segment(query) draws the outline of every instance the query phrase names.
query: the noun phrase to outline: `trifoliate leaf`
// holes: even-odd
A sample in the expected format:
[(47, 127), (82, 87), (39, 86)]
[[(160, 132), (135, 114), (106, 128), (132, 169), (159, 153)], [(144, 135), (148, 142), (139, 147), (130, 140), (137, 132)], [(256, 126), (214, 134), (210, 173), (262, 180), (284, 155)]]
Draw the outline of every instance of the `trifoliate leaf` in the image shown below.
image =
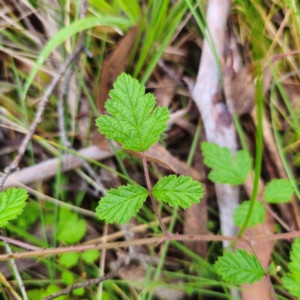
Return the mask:
[(79, 258), (79, 253), (77, 252), (72, 252), (68, 253), (64, 253), (60, 255), (59, 260), (60, 264), (68, 268), (72, 267), (76, 265), (77, 265)]
[(220, 147), (219, 145), (207, 142), (203, 142), (201, 145), (202, 152), (204, 157), (204, 164), (209, 167), (213, 169), (208, 176), (211, 181), (226, 184), (236, 185), (243, 184), (251, 167), (251, 160), (250, 156), (247, 151), (243, 150), (238, 150), (234, 159), (229, 149), (225, 147)]
[(87, 226), (86, 221), (83, 219), (79, 219), (78, 215), (66, 209), (61, 208), (60, 211), (59, 216), (58, 229), (57, 238), (59, 241), (72, 244), (78, 242), (82, 239), (86, 232)]
[(8, 221), (15, 219), (16, 217), (22, 213), (23, 209), (26, 204), (26, 200), (28, 197), (27, 191), (21, 188), (11, 188), (3, 192), (0, 193), (0, 227), (2, 227), (8, 224)]
[(81, 258), (82, 256), (83, 261), (87, 263), (88, 264), (92, 264), (95, 260), (99, 258), (100, 254), (99, 250), (95, 249), (91, 250), (88, 250), (82, 253)]
[(171, 206), (175, 207), (180, 206), (185, 209), (190, 207), (192, 203), (199, 203), (201, 198), (203, 197), (204, 191), (200, 183), (192, 179), (191, 177), (183, 176), (169, 175), (171, 176), (164, 177), (156, 183), (152, 190), (152, 194), (159, 200), (166, 202)]
[[(264, 220), (265, 216), (265, 209), (262, 203), (256, 201), (248, 224), (248, 227), (253, 227), (258, 224), (262, 224)], [(235, 225), (240, 227), (243, 225), (249, 209), (250, 203), (250, 201), (244, 201), (242, 204), (238, 205), (233, 216)]]
[(112, 189), (107, 192), (106, 196), (101, 199), (97, 208), (96, 209), (96, 213), (99, 219), (105, 220), (109, 223), (118, 222), (119, 224), (123, 224), (129, 222), (130, 218), (135, 215), (142, 206), (148, 195), (148, 191), (144, 188), (136, 185), (132, 185), (128, 184), (127, 186), (120, 186), (118, 190)]
[(139, 152), (145, 151), (158, 141), (160, 136), (167, 127), (166, 121), (169, 119), (169, 110), (165, 107), (157, 107), (154, 109), (156, 102), (154, 95), (149, 93), (145, 95), (145, 87), (129, 75), (122, 73), (117, 79), (114, 84), (114, 89), (109, 92), (111, 99), (106, 102), (105, 107), (112, 116), (102, 116), (96, 120), (96, 124), (100, 132), (106, 135), (108, 139), (113, 139), (123, 145), (122, 148), (129, 149)]
[(288, 265), (289, 269), (290, 269), (291, 273), (287, 273), (283, 275), (282, 282), (283, 280), (283, 285), (291, 294), (295, 296), (299, 299), (300, 297), (300, 268), (299, 270), (300, 262), (300, 238), (296, 239), (292, 246), (292, 249), (290, 253), (290, 257), (291, 261)]
[(274, 179), (268, 183), (265, 188), (264, 193), (264, 199), (266, 202), (273, 203), (282, 203), (289, 202), (294, 192), (291, 182), (289, 180), (281, 179)]
[(264, 275), (264, 270), (262, 266), (258, 260), (255, 255), (246, 253), (248, 251), (238, 249), (235, 253), (228, 251), (224, 252), (224, 255), (218, 258), (217, 262), (214, 265), (218, 274), (221, 275), (223, 280), (230, 283), (239, 284), (252, 283), (260, 280)]

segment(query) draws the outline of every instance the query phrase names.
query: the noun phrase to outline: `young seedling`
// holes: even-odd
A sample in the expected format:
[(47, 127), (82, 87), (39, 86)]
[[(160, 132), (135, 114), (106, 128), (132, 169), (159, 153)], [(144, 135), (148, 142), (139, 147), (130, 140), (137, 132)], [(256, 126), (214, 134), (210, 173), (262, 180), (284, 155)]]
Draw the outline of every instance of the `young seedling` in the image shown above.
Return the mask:
[(108, 191), (106, 196), (100, 200), (96, 212), (99, 219), (105, 220), (109, 223), (117, 222), (120, 224), (129, 222), (130, 218), (136, 215), (139, 210), (148, 196), (150, 197), (155, 214), (158, 219), (161, 228), (166, 237), (171, 237), (171, 235), (166, 229), (163, 223), (157, 207), (156, 199), (167, 203), (171, 206), (176, 207), (180, 206), (184, 209), (188, 208), (194, 203), (198, 203), (203, 196), (204, 192), (201, 184), (190, 177), (171, 175), (163, 178), (157, 182), (152, 189), (148, 170), (145, 153), (151, 146), (158, 142), (161, 134), (166, 130), (169, 117), (169, 112), (167, 107), (158, 107), (154, 108), (156, 104), (156, 100), (153, 94), (149, 93), (145, 94), (145, 87), (129, 75), (123, 73), (117, 79), (113, 86), (114, 88), (109, 94), (111, 98), (106, 102), (105, 107), (111, 116), (102, 116), (95, 121), (100, 133), (105, 134), (108, 139), (113, 139), (121, 144), (123, 149), (128, 149), (141, 153), (145, 176), (147, 189), (138, 185), (129, 184), (126, 186), (121, 186), (117, 189), (112, 189)]

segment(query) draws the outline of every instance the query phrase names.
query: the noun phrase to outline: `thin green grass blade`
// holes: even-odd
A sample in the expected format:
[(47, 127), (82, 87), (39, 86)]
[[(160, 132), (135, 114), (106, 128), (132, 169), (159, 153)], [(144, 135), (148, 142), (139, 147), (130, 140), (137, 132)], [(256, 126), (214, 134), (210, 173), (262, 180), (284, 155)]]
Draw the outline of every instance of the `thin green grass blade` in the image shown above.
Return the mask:
[(180, 1), (180, 10), (178, 10), (178, 15), (174, 16), (174, 20), (173, 27), (171, 28), (165, 28), (167, 33), (164, 39), (163, 39), (159, 48), (149, 60), (148, 64), (142, 77), (140, 81), (142, 83), (140, 84), (145, 84), (151, 75), (159, 60), (162, 56), (165, 49), (171, 40), (180, 22), (185, 14), (187, 10), (187, 8), (182, 1), (181, 3)]
[(285, 170), (289, 179), (298, 198), (300, 201), (300, 191), (298, 187), (297, 182), (293, 174), (293, 172), (291, 168), (283, 150), (282, 141), (278, 131), (276, 128), (277, 128), (275, 120), (275, 104), (274, 106), (275, 98), (275, 92), (273, 87), (271, 90), (271, 112), (272, 126), (275, 139), (277, 148), (282, 162)]
[[(133, 77), (137, 77), (146, 61), (147, 57), (149, 57), (149, 53), (155, 44), (160, 41), (160, 33), (161, 29), (159, 28), (164, 28), (164, 25), (166, 17), (169, 1), (154, 0), (151, 8), (152, 12), (150, 16), (150, 20), (149, 24), (145, 28), (145, 35), (144, 42), (142, 46), (139, 58), (137, 62), (134, 70)], [(147, 22), (147, 20), (144, 21)]]
[(23, 90), (23, 98), (25, 99), (27, 92), (33, 81), (39, 69), (48, 57), (52, 51), (66, 40), (75, 34), (84, 30), (97, 26), (110, 26), (125, 29), (129, 27), (134, 24), (132, 22), (124, 18), (116, 17), (103, 17), (99, 18), (95, 17), (91, 17), (82, 19), (75, 22), (69, 26), (59, 31), (46, 45), (40, 54), (36, 62), (36, 64), (29, 75)]
[(105, 1), (103, 0), (89, 0), (90, 5), (96, 8), (100, 12), (112, 14), (115, 14), (116, 12), (112, 6)]
[(257, 125), (256, 128), (256, 147), (255, 168), (255, 172), (253, 186), (252, 194), (251, 196), (249, 209), (247, 215), (243, 224), (238, 234), (239, 237), (242, 236), (246, 229), (251, 218), (251, 214), (253, 213), (255, 202), (256, 204), (256, 199), (258, 192), (259, 181), (260, 177), (262, 164), (263, 148), (263, 111), (264, 107), (263, 96), (263, 84), (261, 74), (261, 70), (259, 65), (257, 70), (259, 77), (258, 75), (259, 80), (257, 81), (255, 98), (256, 98)]
[(117, 0), (118, 3), (125, 13), (130, 19), (132, 22), (136, 22), (140, 19), (141, 15), (142, 15), (140, 6), (137, 0)]

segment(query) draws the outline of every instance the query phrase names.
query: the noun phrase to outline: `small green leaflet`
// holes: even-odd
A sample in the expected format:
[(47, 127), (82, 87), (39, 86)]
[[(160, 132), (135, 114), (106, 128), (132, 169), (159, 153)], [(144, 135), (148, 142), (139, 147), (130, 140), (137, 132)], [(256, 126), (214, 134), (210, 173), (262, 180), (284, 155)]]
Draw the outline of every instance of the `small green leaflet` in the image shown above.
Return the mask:
[(199, 203), (204, 194), (204, 191), (199, 182), (194, 180), (190, 177), (184, 176), (183, 175), (178, 177), (175, 175), (169, 175), (171, 176), (164, 177), (156, 183), (152, 190), (152, 194), (159, 200), (166, 202), (171, 206), (175, 207), (180, 206), (184, 209), (189, 208), (192, 203)]
[(285, 273), (282, 279), (283, 283), (283, 285), (291, 294), (295, 296), (299, 299), (300, 297), (300, 267), (299, 269), (300, 263), (300, 240), (298, 237), (294, 242), (292, 246), (292, 249), (290, 253), (290, 257), (291, 261), (288, 265), (289, 269), (290, 269), (291, 273)]
[(62, 253), (59, 258), (59, 262), (61, 265), (67, 267), (65, 268), (70, 268), (78, 264), (78, 262), (80, 255), (78, 252), (72, 252), (68, 253)]
[(204, 164), (209, 167), (213, 169), (208, 176), (211, 181), (220, 183), (225, 184), (236, 185), (243, 184), (251, 167), (251, 158), (247, 151), (243, 150), (238, 150), (234, 159), (229, 149), (225, 147), (220, 147), (219, 145), (207, 142), (203, 142), (201, 145), (202, 152), (204, 157)]
[(255, 255), (246, 253), (248, 251), (238, 249), (235, 253), (228, 251), (224, 252), (223, 256), (219, 257), (217, 261), (214, 266), (217, 272), (222, 278), (225, 281), (230, 283), (237, 284), (253, 283), (259, 281), (265, 274), (264, 270), (262, 266), (258, 260)]
[(59, 241), (72, 244), (72, 243), (76, 243), (80, 241), (82, 239), (86, 232), (87, 228), (87, 224), (85, 220), (83, 219), (79, 219), (78, 214), (74, 213), (67, 209), (61, 208), (59, 214), (58, 230), (57, 234), (57, 238)]
[(63, 282), (67, 285), (70, 285), (74, 283), (74, 277), (73, 273), (67, 270), (66, 270), (62, 272), (62, 276), (61, 277), (63, 278), (61, 278)]
[(8, 224), (8, 221), (15, 219), (16, 217), (22, 213), (23, 209), (26, 204), (26, 200), (28, 197), (27, 191), (21, 188), (11, 188), (3, 192), (0, 193), (0, 227), (2, 227)]
[[(248, 224), (248, 227), (253, 227), (258, 224), (262, 224), (264, 220), (265, 216), (265, 209), (262, 203), (256, 201), (254, 205), (254, 208), (251, 215), (250, 220)], [(240, 227), (243, 225), (249, 209), (250, 203), (250, 201), (244, 201), (242, 204), (238, 205), (233, 216), (235, 225)]]
[(82, 288), (77, 288), (72, 290), (72, 294), (76, 295), (77, 296), (83, 296), (85, 292), (84, 288), (80, 287)]
[(83, 252), (81, 256), (84, 262), (88, 264), (93, 264), (94, 261), (99, 258), (100, 254), (99, 250), (95, 249), (91, 249), (93, 250), (88, 250)]
[(169, 118), (169, 112), (167, 107), (158, 107), (154, 108), (156, 100), (153, 94), (145, 94), (145, 87), (129, 75), (122, 73), (117, 79), (114, 84), (114, 89), (109, 92), (111, 99), (106, 102), (105, 107), (112, 116), (102, 116), (96, 120), (96, 124), (100, 132), (106, 135), (108, 139), (113, 139), (123, 145), (122, 148), (142, 152), (148, 149), (159, 140), (161, 134), (166, 130), (167, 126), (166, 122)]
[(264, 193), (264, 199), (266, 202), (273, 203), (285, 203), (290, 201), (292, 196), (294, 192), (292, 185), (290, 181), (285, 179), (274, 179), (268, 183), (265, 188)]
[(118, 222), (119, 224), (123, 224), (129, 222), (131, 217), (136, 215), (138, 211), (142, 206), (148, 195), (148, 191), (144, 188), (140, 186), (127, 184), (127, 186), (120, 186), (118, 190), (112, 189), (107, 192), (106, 196), (100, 199), (98, 207), (96, 209), (96, 213), (99, 219), (104, 220), (109, 223)]

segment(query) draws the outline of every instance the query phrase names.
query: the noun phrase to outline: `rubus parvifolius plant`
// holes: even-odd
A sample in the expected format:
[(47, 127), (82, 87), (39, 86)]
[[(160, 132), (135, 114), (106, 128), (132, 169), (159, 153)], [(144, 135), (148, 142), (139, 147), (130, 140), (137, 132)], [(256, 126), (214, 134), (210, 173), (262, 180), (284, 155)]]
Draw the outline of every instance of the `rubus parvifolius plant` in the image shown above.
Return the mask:
[[(184, 209), (189, 208), (192, 203), (198, 203), (203, 196), (204, 191), (199, 182), (195, 181), (190, 177), (171, 175), (160, 179), (152, 189), (147, 166), (145, 152), (159, 140), (160, 136), (167, 127), (166, 123), (169, 118), (169, 110), (165, 107), (155, 107), (156, 102), (153, 94), (145, 94), (145, 88), (135, 79), (124, 73), (119, 76), (114, 84), (114, 89), (110, 91), (111, 99), (107, 101), (105, 107), (111, 116), (105, 115), (95, 120), (100, 132), (120, 143), (123, 149), (128, 149), (141, 153), (144, 169), (147, 189), (136, 184), (130, 184), (109, 190), (106, 195), (99, 202), (96, 213), (100, 220), (105, 220), (109, 223), (117, 222), (121, 224), (129, 221), (131, 217), (135, 216), (149, 195), (154, 211), (159, 221), (162, 230), (166, 237), (172, 237), (165, 228), (158, 211), (156, 200), (165, 202), (174, 207), (180, 206)], [(244, 183), (251, 168), (251, 158), (248, 152), (240, 149), (233, 158), (230, 150), (212, 143), (204, 142), (201, 146), (205, 165), (213, 170), (207, 175), (210, 180), (221, 184), (240, 185)], [(214, 266), (217, 272), (224, 281), (237, 285), (259, 281), (265, 274), (274, 275), (279, 268), (273, 263), (265, 271), (255, 254), (250, 254), (246, 251), (238, 249), (234, 252), (226, 251), (223, 256), (220, 256)], [(262, 202), (271, 203), (281, 203), (290, 201), (293, 191), (292, 185), (288, 180), (274, 179), (266, 185), (263, 195), (263, 201), (255, 201), (253, 206), (249, 201), (245, 201), (237, 207), (234, 216), (234, 222), (236, 226), (242, 227), (250, 208), (253, 210), (248, 223), (248, 228), (263, 223), (265, 216), (265, 208)], [(283, 286), (300, 299), (300, 273), (295, 265), (300, 264), (300, 257), (297, 253), (300, 244), (298, 239), (292, 247), (291, 258), (292, 262), (288, 265), (292, 273), (283, 275)]]
[(203, 196), (204, 191), (199, 182), (192, 180), (192, 177), (171, 175), (163, 178), (157, 182), (153, 188), (152, 188), (147, 167), (145, 152), (159, 140), (161, 134), (166, 130), (169, 117), (169, 111), (167, 107), (155, 107), (156, 100), (153, 94), (149, 93), (145, 94), (145, 87), (129, 75), (122, 73), (115, 82), (112, 89), (109, 94), (111, 98), (106, 102), (105, 107), (111, 116), (103, 115), (95, 121), (100, 133), (105, 134), (108, 139), (113, 139), (121, 144), (123, 149), (127, 149), (141, 153), (144, 169), (147, 188), (137, 185), (129, 184), (126, 186), (121, 186), (117, 189), (112, 189), (107, 192), (106, 196), (101, 199), (97, 208), (96, 213), (99, 219), (105, 220), (109, 223), (117, 222), (121, 224), (129, 222), (130, 218), (136, 215), (139, 210), (148, 196), (150, 197), (154, 211), (159, 221), (162, 230), (166, 236), (170, 236), (163, 224), (157, 208), (156, 199), (167, 203), (171, 206), (176, 207), (180, 206), (184, 209), (189, 208), (192, 203), (198, 203)]

